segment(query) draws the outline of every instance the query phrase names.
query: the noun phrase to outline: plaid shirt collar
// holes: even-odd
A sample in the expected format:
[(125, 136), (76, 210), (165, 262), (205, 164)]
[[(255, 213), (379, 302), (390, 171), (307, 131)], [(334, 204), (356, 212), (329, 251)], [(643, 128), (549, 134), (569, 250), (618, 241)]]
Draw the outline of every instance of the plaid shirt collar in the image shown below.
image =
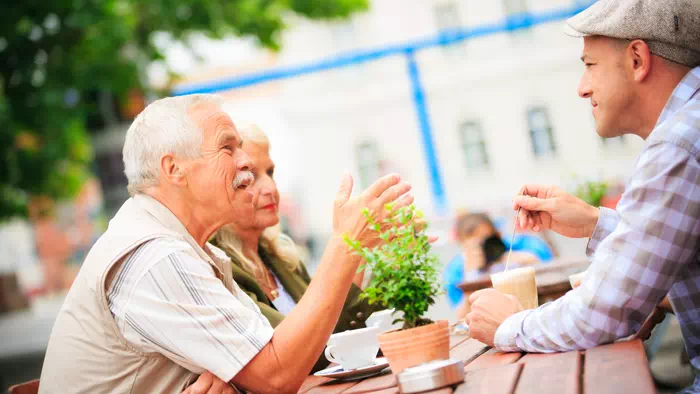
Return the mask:
[(667, 102), (655, 126), (655, 129), (664, 122), (700, 92), (700, 65), (690, 70), (676, 87)]

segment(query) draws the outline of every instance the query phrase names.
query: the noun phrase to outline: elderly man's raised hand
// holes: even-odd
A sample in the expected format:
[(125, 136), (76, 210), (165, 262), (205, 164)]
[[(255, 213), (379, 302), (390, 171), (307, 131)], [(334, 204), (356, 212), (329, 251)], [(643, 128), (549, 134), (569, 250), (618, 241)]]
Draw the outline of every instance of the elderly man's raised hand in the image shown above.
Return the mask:
[(371, 229), (362, 211), (367, 208), (379, 223), (391, 213), (384, 208), (387, 203), (394, 203), (395, 208), (411, 205), (413, 198), (408, 192), (412, 189), (409, 184), (401, 181), (400, 176), (396, 174), (391, 174), (383, 177), (378, 180), (359, 195), (352, 198), (353, 180), (350, 175), (345, 175), (335, 199), (334, 208), (333, 230), (335, 235), (340, 236), (346, 235), (351, 239), (361, 242), (364, 246), (371, 246), (379, 241), (376, 232)]

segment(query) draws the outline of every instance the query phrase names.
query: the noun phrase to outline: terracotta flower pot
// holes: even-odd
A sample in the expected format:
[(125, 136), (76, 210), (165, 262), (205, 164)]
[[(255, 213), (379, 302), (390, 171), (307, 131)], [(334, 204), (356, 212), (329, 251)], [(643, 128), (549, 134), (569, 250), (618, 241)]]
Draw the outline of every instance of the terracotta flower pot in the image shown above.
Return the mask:
[(387, 344), (383, 344), (382, 352), (391, 352), (401, 350), (401, 351), (415, 349), (415, 348), (438, 347), (444, 346), (445, 342), (449, 343), (449, 337), (444, 339), (441, 335), (440, 337), (435, 337), (428, 339), (424, 339), (411, 342), (407, 343)]
[[(425, 341), (433, 339), (445, 338), (441, 336), (436, 337), (433, 329), (429, 331), (424, 331), (421, 333), (404, 337), (392, 338), (387, 338), (383, 343), (385, 347), (394, 347), (398, 345), (419, 343)], [(390, 332), (398, 332), (394, 330)]]
[(436, 335), (435, 331), (431, 330), (414, 336), (412, 335), (408, 337), (392, 339), (386, 340), (383, 344), (385, 348), (390, 349), (398, 347), (412, 347), (418, 344), (426, 343), (436, 343), (444, 341), (449, 339), (449, 333), (447, 337), (440, 335)]
[(382, 352), (387, 359), (394, 375), (401, 373), (404, 369), (435, 360), (445, 359), (449, 359), (449, 329), (447, 320), (443, 320), (435, 323), (411, 329), (396, 331), (390, 331), (379, 335), (378, 338)]

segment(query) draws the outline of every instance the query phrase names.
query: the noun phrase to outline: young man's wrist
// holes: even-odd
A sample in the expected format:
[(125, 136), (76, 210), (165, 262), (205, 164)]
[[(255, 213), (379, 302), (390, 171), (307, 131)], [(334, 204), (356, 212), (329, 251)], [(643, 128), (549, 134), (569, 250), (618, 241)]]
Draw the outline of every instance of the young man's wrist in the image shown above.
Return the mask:
[(595, 207), (591, 206), (589, 224), (587, 231), (586, 238), (591, 238), (593, 235), (598, 224), (598, 222), (600, 218), (600, 209)]

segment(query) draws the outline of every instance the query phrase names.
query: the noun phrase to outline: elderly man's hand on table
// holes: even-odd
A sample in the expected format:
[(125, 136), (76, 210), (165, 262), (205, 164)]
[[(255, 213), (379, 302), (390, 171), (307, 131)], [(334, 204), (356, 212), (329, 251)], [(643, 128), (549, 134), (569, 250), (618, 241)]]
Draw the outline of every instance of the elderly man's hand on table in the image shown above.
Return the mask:
[(185, 390), (181, 394), (235, 394), (236, 392), (230, 384), (221, 380), (210, 372), (205, 372), (204, 374), (200, 375), (196, 381)]
[(471, 311), (466, 317), (466, 321), (469, 325), (470, 336), (475, 339), (483, 343), (493, 347), (495, 334), (501, 323), (511, 316), (523, 310), (522, 306), (515, 296), (503, 294), (493, 289), (485, 289), (473, 293), (469, 298), (469, 302), (471, 305)]

